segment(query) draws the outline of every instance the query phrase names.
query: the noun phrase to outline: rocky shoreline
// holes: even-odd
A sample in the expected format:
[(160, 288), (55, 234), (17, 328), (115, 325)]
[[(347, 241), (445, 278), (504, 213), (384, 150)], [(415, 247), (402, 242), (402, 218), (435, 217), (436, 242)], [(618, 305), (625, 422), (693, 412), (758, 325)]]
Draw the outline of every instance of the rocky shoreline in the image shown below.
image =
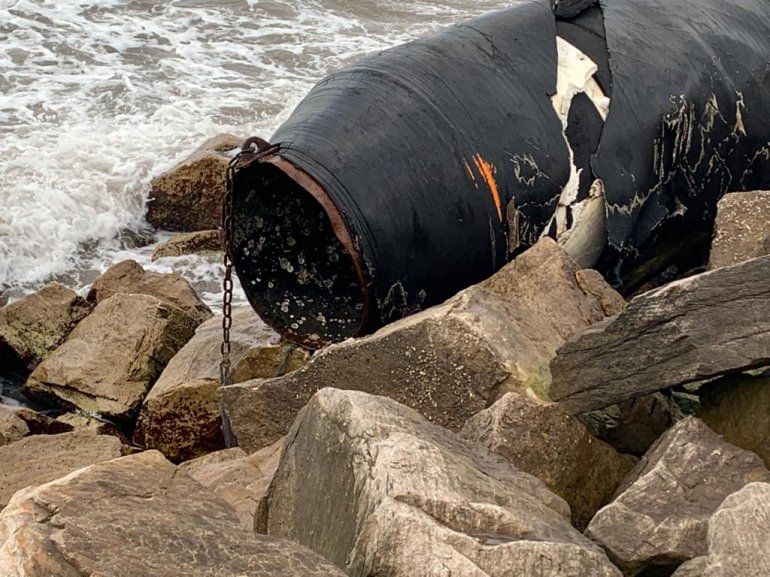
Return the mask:
[[(36, 408), (0, 404), (0, 577), (167, 576), (498, 576), (581, 577), (585, 576), (766, 577), (770, 572), (770, 250), (770, 191), (728, 194), (720, 203), (708, 271), (656, 287), (626, 302), (597, 272), (580, 268), (555, 242), (544, 238), (490, 278), (431, 308), (372, 333), (312, 353), (280, 339), (246, 306), (235, 310), (232, 334), (233, 386), (219, 389), (221, 322), (182, 276), (147, 271), (134, 261), (117, 262), (95, 281), (85, 298), (56, 283), (0, 308), (0, 382), (17, 383)], [(227, 164), (240, 139), (222, 134), (153, 182), (148, 220), (156, 227), (181, 233), (156, 251), (158, 258), (218, 249), (219, 196)], [(239, 446), (226, 448), (222, 418)]]

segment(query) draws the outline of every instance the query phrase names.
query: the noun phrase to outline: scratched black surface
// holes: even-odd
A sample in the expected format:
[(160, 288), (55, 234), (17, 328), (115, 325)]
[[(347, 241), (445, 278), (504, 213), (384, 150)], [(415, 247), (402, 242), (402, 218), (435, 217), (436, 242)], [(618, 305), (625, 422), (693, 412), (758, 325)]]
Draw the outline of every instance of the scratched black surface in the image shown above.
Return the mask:
[(687, 243), (706, 237), (712, 226), (717, 202), (725, 192), (766, 187), (770, 182), (770, 4), (765, 0), (647, 0), (602, 0), (613, 85), (613, 100), (598, 151), (592, 161), (594, 172), (603, 180), (606, 190), (608, 239), (611, 246), (604, 258), (606, 275), (629, 290), (658, 271), (676, 264), (678, 255), (689, 255)]

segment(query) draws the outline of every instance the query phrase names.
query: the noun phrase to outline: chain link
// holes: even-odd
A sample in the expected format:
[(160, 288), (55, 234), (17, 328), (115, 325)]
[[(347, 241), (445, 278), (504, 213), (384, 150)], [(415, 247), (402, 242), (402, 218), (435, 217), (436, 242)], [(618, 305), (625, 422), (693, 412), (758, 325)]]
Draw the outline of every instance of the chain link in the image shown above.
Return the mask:
[(228, 165), (225, 189), (222, 200), (222, 221), (224, 278), (223, 282), (222, 333), (220, 375), (220, 386), (227, 386), (231, 384), (231, 364), (230, 355), (231, 351), (230, 332), (232, 325), (233, 270), (232, 249), (234, 232), (233, 221), (233, 181), (236, 166), (241, 161), (242, 151), (235, 155)]
[(223, 282), (222, 333), (220, 372), (220, 386), (227, 386), (231, 385), (231, 354), (230, 331), (232, 327), (233, 267), (234, 222), (233, 217), (233, 181), (237, 170), (243, 166), (261, 157), (272, 153), (278, 149), (278, 145), (272, 146), (266, 141), (258, 137), (251, 137), (244, 142), (239, 152), (233, 157), (228, 166), (226, 178), (226, 185), (222, 198), (222, 233), (224, 276)]

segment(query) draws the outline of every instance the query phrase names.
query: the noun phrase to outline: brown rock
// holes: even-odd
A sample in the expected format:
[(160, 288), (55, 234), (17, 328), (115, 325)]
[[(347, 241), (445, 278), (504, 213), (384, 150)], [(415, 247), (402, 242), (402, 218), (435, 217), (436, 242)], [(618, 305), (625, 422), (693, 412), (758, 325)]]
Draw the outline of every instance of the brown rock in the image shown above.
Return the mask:
[(197, 232), (185, 233), (175, 235), (170, 239), (156, 247), (152, 255), (152, 261), (167, 257), (173, 257), (191, 254), (213, 254), (221, 252), (222, 248), (219, 230), (209, 230)]
[(594, 410), (670, 387), (708, 379), (728, 373), (770, 365), (770, 256), (719, 269), (678, 281), (634, 298), (623, 313), (596, 324), (561, 347), (551, 365), (551, 398), (560, 402), (573, 414)]
[[(36, 435), (25, 438), (0, 448), (0, 510), (4, 508), (14, 493), (28, 486), (36, 486), (50, 481), (92, 464), (121, 456), (123, 447), (118, 439), (108, 436), (95, 435), (89, 432), (70, 432), (54, 435)], [(4, 540), (0, 536), (0, 544)], [(6, 566), (0, 562), (0, 567)]]
[(130, 419), (149, 389), (173, 355), (193, 336), (197, 322), (182, 310), (153, 296), (137, 294), (132, 295), (118, 294), (99, 303), (93, 312), (72, 332), (67, 341), (46, 359), (32, 374), (24, 386), (27, 396), (56, 401), (65, 406), (123, 421)]
[(193, 318), (198, 325), (214, 316), (209, 308), (202, 302), (188, 282), (178, 274), (163, 274), (144, 270), (140, 264), (132, 260), (126, 260), (112, 266), (94, 282), (87, 297), (89, 301), (99, 303), (119, 293), (126, 294), (144, 294), (153, 296), (180, 308)]
[(746, 375), (738, 375), (724, 378), (709, 383), (699, 389), (701, 405), (698, 415), (706, 424), (732, 444), (755, 453), (763, 460), (766, 466), (770, 469), (770, 374), (756, 378)]
[(84, 430), (101, 435), (111, 435), (117, 437), (124, 445), (130, 445), (130, 441), (113, 423), (80, 413), (68, 412), (56, 418), (56, 422), (75, 430)]
[(463, 438), (481, 443), (491, 451), (504, 457), (519, 469), (540, 479), (552, 491), (567, 501), (571, 508), (573, 524), (581, 530), (585, 528), (598, 509), (610, 501), (619, 484), (636, 463), (634, 458), (619, 454), (615, 449), (593, 437), (585, 426), (558, 405), (544, 402), (510, 392), (490, 407), (469, 419), (462, 431)]
[(310, 551), (292, 543), (255, 534), (240, 527), (234, 510), (225, 502), (174, 467), (155, 451), (125, 457), (94, 465), (44, 485), (18, 492), (0, 515), (0, 567), (13, 569), (9, 577), (81, 577), (86, 576), (139, 577), (344, 577), (343, 573)]
[(642, 456), (663, 433), (685, 416), (675, 403), (661, 393), (654, 393), (619, 403), (603, 409), (579, 415), (580, 420), (587, 426), (593, 435), (609, 444), (620, 452), (638, 456)]
[(265, 533), (267, 518), (267, 496), (269, 487), (278, 467), (283, 445), (283, 439), (251, 455), (247, 455), (241, 448), (227, 449), (206, 455), (182, 464), (180, 469), (225, 500), (235, 509), (242, 525), (249, 530)]
[(770, 235), (770, 191), (757, 191), (753, 192), (737, 192), (725, 195), (718, 204), (718, 211), (715, 226), (715, 234), (712, 243), (709, 265), (710, 269), (733, 265), (746, 260), (770, 254), (770, 246), (766, 246), (766, 242)]
[(37, 292), (0, 309), (0, 367), (7, 363), (18, 364), (30, 370), (37, 366), (47, 355), (63, 343), (69, 333), (93, 308), (74, 292), (57, 283), (50, 283)]
[(605, 548), (610, 558), (626, 575), (633, 576), (643, 572), (667, 574), (684, 562), (705, 554), (707, 550), (707, 530), (709, 519), (726, 497), (753, 481), (770, 482), (770, 474), (757, 455), (728, 444), (697, 418), (689, 417), (679, 422), (656, 443), (620, 487), (617, 498), (598, 513), (589, 525), (586, 534)]
[[(134, 438), (136, 443), (145, 447), (159, 450), (172, 461), (185, 461), (224, 447), (217, 391), (219, 387), (222, 331), (221, 318), (217, 317), (201, 325), (194, 336), (171, 360), (146, 398), (142, 407)], [(233, 313), (233, 325), (230, 332), (232, 372), (234, 382), (256, 378), (273, 377), (294, 369), (308, 360), (308, 352), (280, 341), (279, 336), (266, 326), (250, 307), (237, 307)]]
[(620, 576), (601, 551), (569, 524), (569, 506), (540, 482), (479, 445), (462, 440), (455, 434), (430, 423), (414, 411), (387, 398), (351, 391), (324, 389), (315, 395), (293, 425), (269, 494), (268, 533), (305, 544), (347, 571), (348, 575), (387, 575), (391, 577), (451, 575), (455, 577), (526, 575), (538, 574), (543, 577)]
[(727, 498), (709, 520), (708, 535), (708, 554), (689, 562), (678, 569), (672, 577), (767, 577), (770, 573), (770, 501), (770, 483), (752, 483)]
[(59, 422), (27, 408), (9, 406), (0, 404), (0, 447), (31, 435), (55, 434), (73, 431), (73, 426)]
[(153, 227), (175, 231), (192, 231), (214, 229), (220, 225), (221, 215), (221, 196), (226, 184), (226, 174), (231, 157), (230, 152), (239, 147), (241, 140), (231, 135), (220, 135), (203, 144), (199, 149), (165, 173), (158, 176), (152, 180), (148, 204), (147, 220)]
[(579, 269), (572, 259), (552, 240), (545, 238), (485, 282), (467, 289), (445, 303), (387, 326), (370, 336), (330, 346), (316, 354), (307, 366), (284, 377), (263, 381), (251, 381), (222, 390), (223, 405), (239, 445), (249, 451), (267, 446), (285, 434), (297, 413), (317, 390), (325, 386), (360, 390), (390, 397), (417, 410), (436, 423), (458, 431), (467, 419), (508, 391), (530, 389), (547, 397), (550, 381), (549, 363), (556, 350), (568, 338), (604, 317), (606, 307), (618, 307), (620, 301), (609, 296), (611, 289), (596, 287), (596, 277), (578, 276)]

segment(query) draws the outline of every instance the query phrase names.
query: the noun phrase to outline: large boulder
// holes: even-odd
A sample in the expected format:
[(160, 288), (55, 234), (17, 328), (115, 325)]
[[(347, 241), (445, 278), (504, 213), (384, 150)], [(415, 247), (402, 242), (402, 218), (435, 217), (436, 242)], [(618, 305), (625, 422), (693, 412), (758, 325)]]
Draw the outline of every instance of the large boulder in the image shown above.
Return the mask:
[(167, 257), (174, 257), (192, 254), (214, 254), (220, 252), (222, 249), (219, 229), (203, 231), (177, 234), (167, 241), (161, 244), (154, 249), (152, 256), (152, 261)]
[(709, 519), (726, 497), (754, 481), (770, 482), (770, 474), (757, 455), (728, 444), (697, 418), (689, 417), (679, 422), (654, 445), (619, 489), (617, 498), (596, 514), (585, 533), (604, 547), (613, 562), (631, 577), (647, 570), (651, 574), (668, 574), (681, 563), (707, 553), (707, 532)]
[(268, 497), (268, 533), (305, 544), (353, 575), (383, 575), (405, 577), (539, 575), (543, 577), (620, 576), (601, 550), (569, 525), (569, 506), (537, 480), (481, 447), (431, 423), (411, 409), (392, 400), (355, 391), (324, 389), (315, 395), (294, 423), (284, 446), (284, 452)]
[(268, 488), (277, 470), (282, 451), (283, 439), (251, 455), (246, 454), (242, 449), (236, 447), (215, 452), (181, 464), (180, 469), (225, 500), (236, 510), (239, 519), (244, 528), (262, 533), (266, 532)]
[(171, 169), (152, 180), (147, 209), (147, 221), (156, 228), (175, 231), (193, 231), (215, 229), (221, 224), (221, 198), (226, 185), (226, 178), (229, 162), (242, 140), (232, 135), (222, 134), (207, 141), (198, 149)]
[(443, 304), (391, 324), (372, 335), (331, 346), (317, 353), (306, 367), (279, 379), (252, 381), (222, 389), (223, 406), (239, 444), (249, 452), (268, 445), (285, 434), (294, 417), (316, 391), (324, 387), (359, 390), (387, 396), (415, 409), (439, 425), (458, 431), (469, 417), (485, 408), (505, 392), (532, 390), (547, 398), (550, 381), (549, 363), (558, 347), (570, 337), (609, 314), (620, 312), (625, 303), (595, 271), (582, 270), (552, 239), (543, 239), (486, 281), (465, 290)]
[(4, 577), (81, 577), (86, 576), (141, 577), (343, 577), (343, 573), (312, 552), (298, 545), (253, 533), (240, 527), (234, 510), (225, 502), (178, 470), (157, 452), (151, 451), (90, 466), (41, 486), (29, 488), (16, 494), (0, 516), (0, 567), (5, 568)]
[(767, 577), (770, 573), (770, 483), (752, 483), (725, 499), (709, 521), (708, 536), (708, 555), (693, 560), (680, 567), (672, 577)]
[[(89, 432), (71, 432), (54, 435), (38, 435), (30, 436), (0, 448), (0, 510), (4, 508), (12, 496), (19, 490), (29, 486), (36, 486), (50, 481), (92, 464), (122, 456), (124, 448), (120, 441), (114, 437), (97, 435)], [(4, 566), (0, 561), (0, 568)]]
[(711, 269), (733, 265), (746, 260), (770, 254), (770, 191), (756, 191), (752, 192), (738, 192), (725, 195), (719, 202), (709, 263)]
[[(142, 406), (134, 438), (135, 442), (141, 446), (158, 450), (173, 461), (184, 461), (225, 447), (217, 392), (220, 385), (220, 371), (222, 332), (222, 317), (216, 317), (200, 326), (195, 335), (171, 360), (147, 396)], [(251, 379), (273, 377), (295, 369), (306, 363), (310, 355), (304, 350), (290, 344), (280, 342), (280, 337), (263, 323), (249, 306), (234, 308), (230, 333), (233, 383)]]
[(145, 294), (153, 296), (176, 306), (183, 310), (200, 324), (213, 317), (212, 311), (200, 299), (187, 280), (177, 274), (164, 274), (151, 271), (145, 271), (138, 262), (131, 260), (126, 260), (113, 265), (94, 282), (87, 296), (89, 302), (99, 303), (119, 293), (128, 294)]
[(57, 283), (50, 283), (35, 293), (22, 298), (0, 309), (0, 369), (8, 364), (17, 365), (30, 370), (37, 366), (46, 356), (63, 343), (67, 336), (74, 328), (93, 308), (73, 291)]
[(508, 393), (489, 408), (472, 417), (462, 429), (462, 436), (470, 440), (480, 442), (493, 452), (503, 456), (521, 470), (531, 474), (543, 481), (552, 491), (567, 501), (571, 508), (573, 524), (583, 530), (596, 512), (612, 498), (619, 484), (636, 463), (636, 459), (619, 453), (610, 446), (593, 437), (585, 426), (559, 406), (513, 393)]
[(37, 367), (23, 387), (25, 394), (125, 422), (131, 419), (142, 400), (167, 363), (192, 336), (198, 323), (183, 310), (153, 296), (138, 294), (130, 295), (118, 294), (99, 303), (91, 315), (82, 321), (70, 335), (66, 342)]
[(33, 435), (62, 433), (72, 431), (73, 427), (69, 424), (55, 420), (30, 409), (0, 404), (0, 446), (6, 445), (25, 437)]
[(551, 366), (552, 377), (551, 396), (574, 413), (589, 411), (671, 387), (770, 364), (770, 255), (712, 271), (672, 283), (634, 298), (623, 313), (595, 325), (560, 348)]
[(699, 389), (700, 405), (697, 415), (710, 427), (725, 438), (730, 443), (755, 453), (763, 460), (766, 466), (770, 469), (770, 373), (763, 376), (740, 375), (727, 377), (708, 383)]

